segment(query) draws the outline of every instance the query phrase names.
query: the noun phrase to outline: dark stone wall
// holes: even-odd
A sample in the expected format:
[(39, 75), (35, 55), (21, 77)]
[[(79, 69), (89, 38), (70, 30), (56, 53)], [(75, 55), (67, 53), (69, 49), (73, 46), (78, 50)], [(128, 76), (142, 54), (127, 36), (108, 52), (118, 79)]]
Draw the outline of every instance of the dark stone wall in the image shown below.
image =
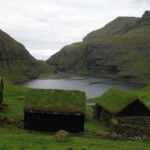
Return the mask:
[(69, 132), (75, 132), (75, 133), (79, 132), (83, 132), (84, 130), (84, 122), (85, 118), (84, 114), (78, 113), (66, 113), (48, 112), (43, 112), (29, 111), (25, 111), (24, 114), (24, 128), (30, 130), (44, 131), (55, 132), (61, 130), (65, 130)]

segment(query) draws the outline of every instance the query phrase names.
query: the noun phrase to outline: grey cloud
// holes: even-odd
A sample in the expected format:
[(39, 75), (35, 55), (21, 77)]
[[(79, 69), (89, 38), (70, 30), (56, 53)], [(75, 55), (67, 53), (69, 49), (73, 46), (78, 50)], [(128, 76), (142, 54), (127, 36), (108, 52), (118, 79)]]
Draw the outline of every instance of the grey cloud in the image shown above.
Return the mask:
[(16, 39), (24, 44), (31, 53), (37, 58), (41, 59), (45, 59), (59, 50), (64, 46), (73, 42), (79, 41), (89, 32), (97, 29), (103, 26), (108, 22), (118, 16), (141, 16), (146, 9), (150, 9), (150, 4), (149, 0), (124, 0), (126, 1), (118, 0), (57, 0), (27, 0), (25, 1), (21, 0), (17, 0), (9, 1), (11, 0), (1, 1), (0, 10), (1, 17), (0, 18), (0, 28), (7, 32), (11, 35)]

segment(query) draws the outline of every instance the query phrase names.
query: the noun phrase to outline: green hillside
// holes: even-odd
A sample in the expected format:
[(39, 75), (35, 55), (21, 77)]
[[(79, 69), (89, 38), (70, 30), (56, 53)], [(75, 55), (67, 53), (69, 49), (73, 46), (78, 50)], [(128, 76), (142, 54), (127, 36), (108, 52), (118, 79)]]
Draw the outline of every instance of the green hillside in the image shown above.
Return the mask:
[(86, 63), (85, 65), (86, 61), (86, 49), (87, 49), (86, 45), (82, 42), (77, 42), (79, 43), (74, 43), (70, 45), (64, 47), (61, 51), (57, 53), (48, 60), (47, 62), (56, 69), (57, 72), (58, 70), (64, 72), (69, 71), (73, 71), (73, 73), (76, 69), (76, 71), (80, 71), (82, 67), (82, 70), (84, 70)]
[[(88, 34), (79, 45), (78, 47), (74, 44), (68, 46), (63, 48), (60, 52), (51, 57), (48, 62), (51, 66), (55, 66), (57, 71), (67, 71), (67, 72), (71, 71), (77, 73), (84, 73), (96, 76), (113, 78), (117, 79), (126, 80), (131, 82), (146, 83), (150, 80), (150, 68), (149, 64), (150, 58), (150, 42), (149, 44), (150, 36), (150, 12), (147, 10), (141, 18), (129, 17), (119, 17), (109, 23), (101, 29), (95, 31)], [(70, 59), (67, 61), (63, 60)], [(65, 66), (69, 65), (69, 67)]]
[(44, 65), (43, 63), (38, 61), (30, 55), (30, 54), (23, 45), (15, 40), (7, 34), (1, 30), (0, 31), (0, 75), (5, 77), (10, 80), (14, 82), (14, 81), (16, 82), (25, 81), (29, 79), (37, 78), (42, 71), (45, 71)]

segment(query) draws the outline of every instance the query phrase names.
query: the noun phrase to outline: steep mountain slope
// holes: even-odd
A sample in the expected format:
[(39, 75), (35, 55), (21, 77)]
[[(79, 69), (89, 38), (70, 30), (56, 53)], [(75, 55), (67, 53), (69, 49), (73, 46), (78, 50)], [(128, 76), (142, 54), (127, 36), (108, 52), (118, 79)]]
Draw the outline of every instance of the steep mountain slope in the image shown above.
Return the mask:
[[(48, 60), (48, 63), (56, 68), (57, 71), (72, 71), (76, 73), (82, 72), (82, 68), (87, 73), (91, 75), (98, 76), (109, 77), (118, 79), (122, 79), (133, 82), (143, 83), (150, 81), (150, 64), (149, 66), (150, 58), (150, 12), (147, 10), (141, 18), (127, 17), (119, 17), (110, 23), (105, 26), (104, 28), (100, 29), (88, 34), (80, 44), (81, 46), (76, 47), (74, 44), (66, 47), (58, 53)], [(70, 61), (65, 61), (63, 63), (59, 60), (64, 60), (68, 59), (68, 57)], [(69, 68), (65, 66), (69, 65)]]
[(77, 42), (79, 43), (74, 43), (70, 45), (66, 46), (59, 52), (52, 56), (47, 62), (56, 69), (56, 71), (66, 72), (67, 71), (73, 71), (73, 73), (76, 69), (76, 71), (80, 71), (81, 69), (85, 68), (86, 56), (86, 49), (87, 49), (86, 45), (82, 42)]
[(32, 57), (22, 44), (16, 41), (11, 37), (7, 34), (1, 30), (0, 31), (0, 75), (5, 77), (13, 81), (22, 81), (35, 78), (39, 75), (40, 71), (38, 67), (38, 63), (36, 59)]
[(122, 35), (131, 29), (135, 24), (139, 18), (131, 17), (119, 17), (117, 18), (111, 22), (105, 25), (103, 28), (90, 33), (84, 38), (84, 41), (91, 41), (91, 40), (93, 41), (103, 37), (107, 36), (108, 39), (108, 36), (121, 35)]

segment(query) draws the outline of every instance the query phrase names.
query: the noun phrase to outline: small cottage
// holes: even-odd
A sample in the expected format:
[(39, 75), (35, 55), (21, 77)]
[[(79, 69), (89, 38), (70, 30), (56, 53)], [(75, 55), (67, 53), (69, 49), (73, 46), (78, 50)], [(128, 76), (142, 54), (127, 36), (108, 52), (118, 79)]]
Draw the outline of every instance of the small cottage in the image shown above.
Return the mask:
[(84, 123), (85, 115), (84, 117), (86, 97), (84, 93), (79, 91), (75, 91), (55, 90), (45, 90), (33, 89), (28, 92), (26, 99), (25, 109), (24, 112), (24, 127), (25, 129), (42, 131), (48, 131), (53, 132), (61, 130), (65, 130), (71, 132), (83, 132), (84, 130)]
[[(145, 100), (149, 98), (147, 97), (146, 99), (146, 93), (145, 95), (140, 92), (129, 92), (121, 90), (116, 88), (113, 88), (111, 89), (102, 95), (102, 96), (95, 99), (96, 103), (94, 111), (94, 114), (97, 119), (100, 120), (107, 121), (112, 119), (110, 118), (130, 118), (131, 120), (135, 120), (133, 118), (137, 117), (141, 118), (146, 117), (150, 117), (150, 112), (148, 100)], [(150, 103), (150, 98), (149, 101)], [(140, 123), (140, 120), (139, 121)]]

